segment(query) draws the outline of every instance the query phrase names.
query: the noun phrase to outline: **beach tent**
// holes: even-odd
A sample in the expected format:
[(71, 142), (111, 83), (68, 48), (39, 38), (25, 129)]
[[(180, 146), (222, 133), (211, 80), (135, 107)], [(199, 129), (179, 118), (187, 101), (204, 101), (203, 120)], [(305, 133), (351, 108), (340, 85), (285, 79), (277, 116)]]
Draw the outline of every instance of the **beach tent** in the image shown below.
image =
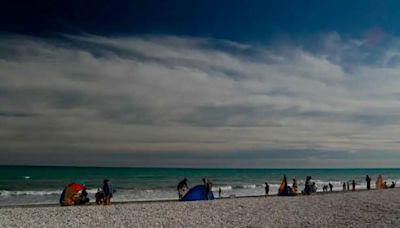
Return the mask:
[(286, 176), (284, 176), (281, 182), (280, 186), (278, 190), (278, 196), (289, 196), (289, 191), (288, 189)]
[[(205, 186), (203, 185), (198, 185), (192, 188), (182, 197), (181, 201), (192, 201), (205, 200)], [(209, 197), (210, 200), (214, 200), (214, 196), (211, 190)]]
[(71, 183), (65, 187), (60, 197), (60, 205), (63, 206), (68, 206), (73, 205), (73, 196), (85, 188), (83, 185), (76, 183)]
[(383, 188), (384, 184), (382, 175), (379, 175), (376, 181), (376, 189), (379, 190)]

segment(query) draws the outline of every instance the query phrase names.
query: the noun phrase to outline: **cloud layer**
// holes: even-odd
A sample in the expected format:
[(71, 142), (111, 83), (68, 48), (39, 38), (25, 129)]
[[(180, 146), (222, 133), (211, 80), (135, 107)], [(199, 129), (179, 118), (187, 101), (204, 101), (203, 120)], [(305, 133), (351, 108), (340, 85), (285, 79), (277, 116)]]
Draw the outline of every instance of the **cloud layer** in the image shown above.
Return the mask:
[[(275, 159), (282, 161), (289, 158), (334, 166), (346, 165), (346, 159), (357, 158), (360, 166), (391, 165), (394, 158), (400, 160), (397, 155), (400, 130), (400, 43), (396, 38), (387, 37), (384, 43), (372, 43), (362, 39), (343, 39), (337, 32), (323, 35), (310, 42), (295, 42), (261, 46), (207, 38), (165, 36), (112, 38), (93, 36), (63, 36), (58, 39), (38, 39), (30, 37), (4, 36), (0, 38), (0, 158), (7, 163), (27, 162), (38, 155), (44, 165), (51, 161), (68, 163), (67, 153), (73, 157), (85, 152), (86, 156), (101, 157), (98, 162), (114, 164), (128, 157), (139, 158), (138, 165), (184, 166), (198, 160), (204, 165), (212, 163), (215, 167), (221, 164), (245, 166), (263, 166)], [(386, 163), (381, 161), (373, 162), (377, 159), (387, 159)], [(277, 151), (282, 151), (282, 157), (276, 156)], [(382, 157), (373, 155), (383, 152)], [(79, 164), (79, 159), (70, 159)]]

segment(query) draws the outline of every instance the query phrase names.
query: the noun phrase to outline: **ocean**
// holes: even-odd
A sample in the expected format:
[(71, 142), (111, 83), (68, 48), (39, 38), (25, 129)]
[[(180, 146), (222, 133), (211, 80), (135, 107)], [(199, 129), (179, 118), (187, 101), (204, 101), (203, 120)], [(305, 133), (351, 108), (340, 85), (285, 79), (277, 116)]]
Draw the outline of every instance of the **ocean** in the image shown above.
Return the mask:
[(222, 189), (222, 197), (237, 196), (251, 196), (264, 194), (264, 183), (268, 182), (270, 186), (270, 194), (276, 194), (283, 175), (287, 176), (288, 184), (292, 184), (292, 179), (297, 179), (299, 188), (303, 189), (306, 176), (311, 176), (318, 187), (318, 191), (322, 191), (322, 186), (332, 182), (335, 191), (341, 191), (343, 182), (355, 180), (357, 184), (357, 189), (366, 189), (365, 175), (370, 175), (372, 179), (372, 187), (374, 187), (376, 178), (381, 173), (390, 186), (391, 181), (400, 182), (400, 169), (203, 169), (181, 168), (120, 168), (98, 167), (60, 167), (38, 166), (0, 166), (0, 205), (52, 204), (56, 204), (63, 189), (68, 183), (74, 182), (83, 183), (87, 188), (92, 202), (97, 190), (102, 184), (104, 178), (109, 179), (117, 191), (113, 197), (113, 201), (133, 201), (172, 200), (177, 199), (176, 185), (183, 178), (187, 177), (189, 187), (201, 184), (203, 176), (213, 181), (213, 189), (215, 196), (218, 196), (218, 188)]

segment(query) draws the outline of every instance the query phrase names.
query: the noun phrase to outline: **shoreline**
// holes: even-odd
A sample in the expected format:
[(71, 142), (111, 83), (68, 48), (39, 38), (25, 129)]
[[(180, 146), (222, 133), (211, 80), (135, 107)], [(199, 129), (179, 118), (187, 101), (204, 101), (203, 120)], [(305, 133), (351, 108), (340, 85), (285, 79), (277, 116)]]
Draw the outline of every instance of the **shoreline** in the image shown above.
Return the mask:
[[(231, 199), (252, 198), (265, 198), (278, 197), (282, 198), (289, 197), (307, 197), (313, 195), (337, 194), (344, 193), (352, 192), (351, 190), (347, 191), (317, 192), (313, 193), (310, 195), (304, 195), (300, 194), (296, 196), (279, 196), (276, 194), (271, 194), (267, 196), (263, 195), (236, 196), (232, 197), (223, 197), (219, 198), (217, 197), (214, 199), (218, 201), (221, 200)], [(141, 204), (158, 203), (179, 202), (183, 202), (176, 199), (166, 199), (164, 200), (144, 200), (120, 201), (112, 202), (112, 205), (135, 204)], [(5, 208), (25, 208), (48, 207), (62, 207), (59, 203), (55, 203), (43, 204), (40, 203), (36, 204), (28, 204), (6, 205), (0, 205), (0, 209)], [(101, 206), (103, 205), (98, 205), (94, 202), (89, 202), (88, 204), (73, 206), (68, 207), (80, 207), (97, 206)], [(377, 190), (373, 189), (369, 190), (365, 189), (360, 189), (355, 192), (372, 191), (379, 191), (386, 190), (388, 189)], [(198, 201), (190, 201), (193, 202), (200, 202)]]

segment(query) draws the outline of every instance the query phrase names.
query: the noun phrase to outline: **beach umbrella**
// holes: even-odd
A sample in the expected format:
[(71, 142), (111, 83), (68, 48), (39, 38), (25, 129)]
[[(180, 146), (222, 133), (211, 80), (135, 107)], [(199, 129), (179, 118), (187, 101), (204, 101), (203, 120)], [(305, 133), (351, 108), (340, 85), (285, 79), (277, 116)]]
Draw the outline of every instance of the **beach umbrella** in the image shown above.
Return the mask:
[(83, 185), (76, 183), (71, 183), (66, 187), (68, 187), (74, 190), (74, 192), (78, 192), (84, 189), (85, 187)]
[(67, 185), (63, 191), (60, 198), (60, 204), (66, 206), (74, 205), (73, 204), (73, 199), (74, 197), (77, 193), (85, 188), (83, 185), (76, 183), (71, 183)]
[(278, 196), (289, 196), (289, 192), (288, 189), (286, 176), (284, 176), (281, 182), (280, 186), (278, 190)]

